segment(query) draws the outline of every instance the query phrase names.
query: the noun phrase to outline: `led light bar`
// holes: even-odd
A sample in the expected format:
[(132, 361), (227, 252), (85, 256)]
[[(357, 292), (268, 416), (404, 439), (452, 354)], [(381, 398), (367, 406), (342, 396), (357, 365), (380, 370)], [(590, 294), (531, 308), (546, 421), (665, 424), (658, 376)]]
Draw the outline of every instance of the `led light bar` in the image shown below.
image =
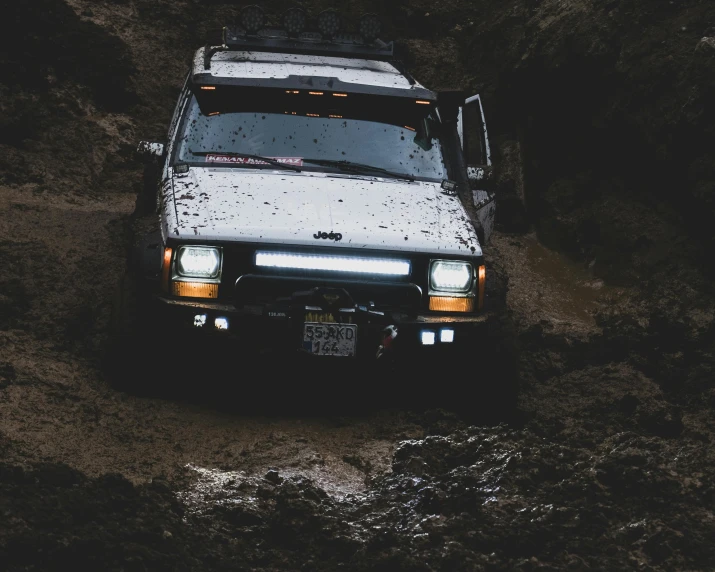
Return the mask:
[(331, 271), (337, 272), (405, 276), (410, 275), (410, 262), (405, 260), (339, 256), (327, 256), (259, 251), (256, 254), (256, 266), (302, 270)]

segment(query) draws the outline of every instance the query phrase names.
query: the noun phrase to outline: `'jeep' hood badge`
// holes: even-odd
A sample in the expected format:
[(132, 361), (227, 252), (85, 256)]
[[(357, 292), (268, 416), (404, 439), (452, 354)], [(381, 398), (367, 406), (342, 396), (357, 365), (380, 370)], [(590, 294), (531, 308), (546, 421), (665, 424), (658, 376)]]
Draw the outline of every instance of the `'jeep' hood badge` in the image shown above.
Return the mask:
[(342, 234), (340, 233), (331, 232), (329, 233), (319, 231), (312, 236), (316, 239), (327, 239), (336, 241), (340, 241), (342, 238)]

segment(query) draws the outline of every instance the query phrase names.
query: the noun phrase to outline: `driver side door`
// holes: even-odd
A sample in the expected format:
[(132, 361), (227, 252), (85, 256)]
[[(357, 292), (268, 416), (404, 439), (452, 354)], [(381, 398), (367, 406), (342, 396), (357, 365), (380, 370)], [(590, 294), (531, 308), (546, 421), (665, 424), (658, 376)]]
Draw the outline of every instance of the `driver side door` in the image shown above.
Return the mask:
[(484, 112), (480, 96), (475, 95), (466, 99), (459, 111), (457, 126), (467, 167), (467, 172), (476, 211), (483, 228), (485, 242), (487, 242), (493, 230), (496, 211), (495, 193), (491, 191), (492, 167), (491, 154)]

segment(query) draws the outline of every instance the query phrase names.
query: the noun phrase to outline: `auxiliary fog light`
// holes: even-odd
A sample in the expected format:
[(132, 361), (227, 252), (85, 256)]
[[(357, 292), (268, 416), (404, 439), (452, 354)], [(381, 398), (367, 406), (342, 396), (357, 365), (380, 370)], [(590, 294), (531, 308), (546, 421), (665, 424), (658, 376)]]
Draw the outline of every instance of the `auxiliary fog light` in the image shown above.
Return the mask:
[(228, 319), (224, 317), (217, 317), (214, 322), (215, 328), (218, 330), (228, 330), (229, 328)]
[(441, 330), (440, 331), (440, 342), (445, 343), (451, 343), (454, 341), (454, 337), (455, 333), (453, 329), (443, 329)]
[(287, 33), (292, 37), (298, 36), (305, 30), (307, 17), (306, 16), (306, 12), (300, 8), (294, 7), (296, 8), (291, 8), (285, 12), (283, 19), (283, 25)]
[(322, 35), (328, 39), (332, 39), (339, 33), (341, 26), (341, 18), (336, 10), (329, 9), (322, 12), (318, 15), (318, 28)]
[(435, 343), (435, 332), (433, 331), (427, 331), (427, 330), (421, 332), (421, 341), (422, 345), (434, 345)]
[(381, 30), (381, 23), (377, 14), (370, 13), (362, 16), (359, 27), (360, 34), (366, 43), (372, 43), (379, 37)]
[(201, 315), (195, 315), (194, 318), (193, 325), (196, 327), (200, 328), (205, 326), (207, 319), (207, 315), (203, 314), (199, 314)]
[(240, 19), (242, 25), (248, 34), (254, 35), (265, 26), (265, 14), (262, 8), (256, 5), (250, 5), (242, 8)]

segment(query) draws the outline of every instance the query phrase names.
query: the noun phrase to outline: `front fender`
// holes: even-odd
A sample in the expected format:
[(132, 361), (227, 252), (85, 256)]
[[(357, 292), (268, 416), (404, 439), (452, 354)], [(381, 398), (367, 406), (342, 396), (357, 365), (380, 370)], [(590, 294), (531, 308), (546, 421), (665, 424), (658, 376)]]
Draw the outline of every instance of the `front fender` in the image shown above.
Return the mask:
[(147, 280), (159, 280), (162, 268), (163, 250), (163, 242), (160, 230), (158, 230), (141, 236), (134, 246), (131, 255), (131, 265), (137, 275)]

